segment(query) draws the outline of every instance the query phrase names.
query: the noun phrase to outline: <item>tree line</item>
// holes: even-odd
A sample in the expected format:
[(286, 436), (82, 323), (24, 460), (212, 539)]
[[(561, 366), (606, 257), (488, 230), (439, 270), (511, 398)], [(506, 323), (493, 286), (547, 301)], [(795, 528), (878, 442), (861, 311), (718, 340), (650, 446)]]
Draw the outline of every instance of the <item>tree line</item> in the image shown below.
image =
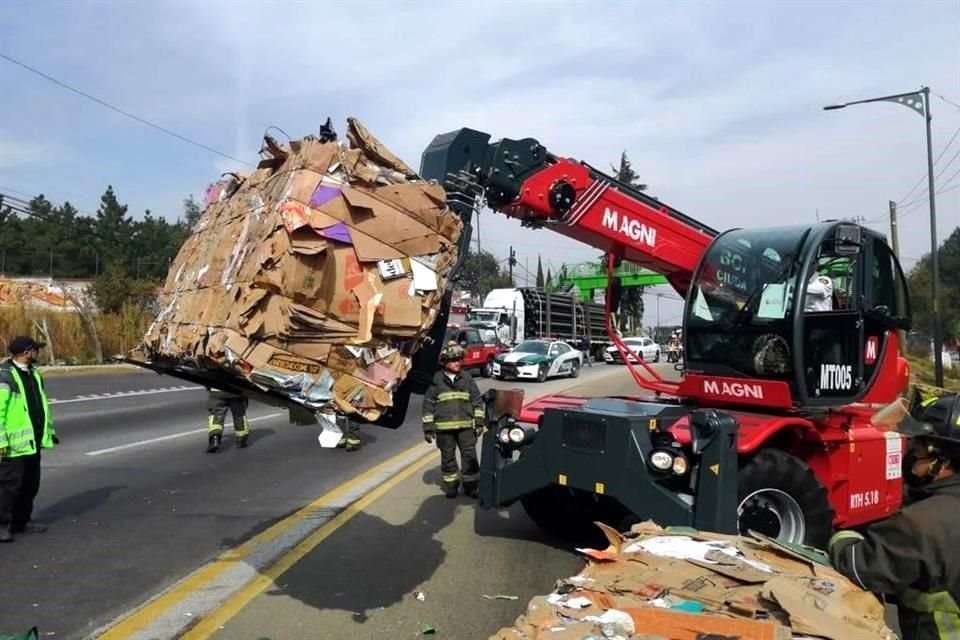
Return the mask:
[(93, 279), (93, 294), (102, 312), (118, 312), (125, 302), (145, 302), (164, 276), (200, 213), (200, 208), (192, 197), (185, 200), (183, 216), (171, 223), (147, 210), (141, 219), (134, 219), (129, 213), (128, 206), (120, 201), (112, 186), (108, 186), (100, 199), (100, 205), (94, 215), (83, 214), (69, 202), (56, 205), (41, 194), (27, 201), (5, 196), (0, 201), (0, 271), (6, 277), (27, 276), (48, 277), (54, 280), (73, 279)]

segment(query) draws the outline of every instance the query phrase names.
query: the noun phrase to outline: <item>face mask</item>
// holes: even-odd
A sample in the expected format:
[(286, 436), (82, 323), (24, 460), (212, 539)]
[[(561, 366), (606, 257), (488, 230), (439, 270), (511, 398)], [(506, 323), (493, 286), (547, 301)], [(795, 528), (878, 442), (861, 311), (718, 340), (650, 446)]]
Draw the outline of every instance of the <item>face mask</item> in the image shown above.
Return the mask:
[(912, 469), (917, 460), (917, 456), (911, 447), (907, 450), (902, 459), (902, 476), (904, 483), (910, 487), (923, 487), (931, 481), (928, 477), (919, 477), (913, 474)]
[[(911, 487), (923, 487), (933, 482), (942, 469), (943, 459), (935, 456), (933, 458), (926, 474), (921, 477), (915, 475), (912, 471), (913, 466), (917, 460), (917, 454), (910, 448), (903, 457), (902, 468), (902, 476), (905, 484)], [(927, 455), (933, 455), (933, 452)]]

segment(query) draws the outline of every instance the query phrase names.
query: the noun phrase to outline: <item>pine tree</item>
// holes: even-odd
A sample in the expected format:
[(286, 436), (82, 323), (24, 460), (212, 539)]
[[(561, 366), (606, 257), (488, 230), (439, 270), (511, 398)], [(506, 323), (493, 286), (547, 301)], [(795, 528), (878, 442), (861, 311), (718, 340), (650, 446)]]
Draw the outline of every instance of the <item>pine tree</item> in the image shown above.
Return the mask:
[(545, 285), (544, 275), (541, 257), (538, 255), (537, 271), (536, 280), (536, 287), (540, 289), (544, 289)]

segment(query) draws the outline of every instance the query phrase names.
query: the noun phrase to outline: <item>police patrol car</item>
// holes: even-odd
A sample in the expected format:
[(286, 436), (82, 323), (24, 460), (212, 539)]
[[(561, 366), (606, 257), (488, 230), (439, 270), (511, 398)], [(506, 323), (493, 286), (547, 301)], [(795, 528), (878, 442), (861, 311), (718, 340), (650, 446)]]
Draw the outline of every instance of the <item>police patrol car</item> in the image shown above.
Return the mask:
[(543, 381), (550, 377), (561, 376), (578, 377), (582, 364), (582, 353), (563, 341), (540, 339), (538, 340), (525, 340), (510, 352), (498, 356), (494, 361), (492, 371), (494, 377), (500, 379), (516, 378)]

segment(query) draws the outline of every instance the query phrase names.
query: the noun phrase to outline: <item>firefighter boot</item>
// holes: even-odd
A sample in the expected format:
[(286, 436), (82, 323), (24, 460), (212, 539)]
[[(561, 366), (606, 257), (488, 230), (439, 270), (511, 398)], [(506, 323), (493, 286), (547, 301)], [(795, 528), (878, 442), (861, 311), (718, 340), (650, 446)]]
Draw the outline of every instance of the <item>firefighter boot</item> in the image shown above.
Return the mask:
[(242, 429), (237, 431), (235, 435), (238, 448), (244, 448), (248, 446), (249, 428), (249, 423), (246, 417), (242, 417)]
[(220, 447), (221, 441), (221, 433), (213, 433), (209, 435), (208, 442), (208, 446), (206, 450), (207, 453), (214, 453), (218, 451)]

